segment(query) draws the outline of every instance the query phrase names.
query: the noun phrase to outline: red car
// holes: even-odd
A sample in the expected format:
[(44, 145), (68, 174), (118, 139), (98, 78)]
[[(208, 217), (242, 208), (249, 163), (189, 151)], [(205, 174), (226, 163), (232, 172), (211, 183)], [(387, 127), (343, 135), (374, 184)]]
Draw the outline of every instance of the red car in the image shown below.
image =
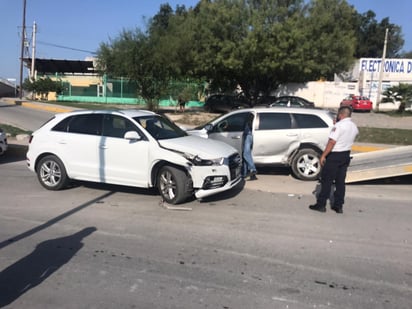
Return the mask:
[(368, 97), (362, 96), (349, 95), (349, 96), (342, 100), (340, 104), (340, 106), (349, 106), (355, 111), (364, 111), (369, 112), (372, 110), (373, 106), (372, 102), (370, 101)]

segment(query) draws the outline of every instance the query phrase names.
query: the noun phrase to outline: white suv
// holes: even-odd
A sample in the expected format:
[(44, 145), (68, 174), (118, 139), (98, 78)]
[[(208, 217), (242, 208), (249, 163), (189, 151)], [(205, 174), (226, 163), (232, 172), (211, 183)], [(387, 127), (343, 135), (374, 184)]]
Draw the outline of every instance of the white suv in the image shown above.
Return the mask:
[(147, 188), (158, 187), (160, 193), (165, 201), (172, 204), (182, 203), (194, 194), (197, 199), (230, 189), (239, 183), (241, 179), (240, 174), (241, 160), (237, 151), (232, 147), (219, 141), (207, 140), (194, 136), (190, 136), (168, 119), (152, 112), (141, 110), (124, 110), (120, 111), (80, 111), (56, 115), (31, 135), (27, 157), (28, 168), (36, 173), (42, 186), (50, 190), (58, 190), (66, 186), (71, 179), (123, 185)]
[(258, 166), (273, 166), (277, 165), (290, 166), (295, 177), (304, 180), (314, 180), (318, 178), (321, 168), (319, 158), (327, 143), (329, 134), (333, 126), (334, 115), (330, 111), (310, 108), (275, 107), (269, 108), (262, 107), (238, 110), (225, 114), (205, 125), (188, 131), (189, 134), (196, 135), (210, 139), (223, 141), (237, 149), (241, 154), (242, 148), (242, 135), (245, 122), (250, 113), (254, 115), (253, 128), (253, 155), (254, 163)]

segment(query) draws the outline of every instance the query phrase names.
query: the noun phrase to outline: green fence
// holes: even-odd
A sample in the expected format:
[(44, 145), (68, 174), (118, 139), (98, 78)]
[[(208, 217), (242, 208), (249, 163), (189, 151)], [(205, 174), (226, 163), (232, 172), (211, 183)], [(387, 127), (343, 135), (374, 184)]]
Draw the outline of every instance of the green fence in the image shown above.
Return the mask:
[[(141, 98), (137, 98), (136, 95), (138, 91), (137, 83), (124, 78), (115, 79), (102, 77), (102, 84), (93, 84), (83, 87), (77, 86), (73, 86), (67, 81), (62, 82), (63, 90), (61, 94), (57, 96), (57, 101), (76, 102), (104, 103), (113, 104), (128, 104), (145, 106), (146, 102)], [(193, 91), (198, 89), (198, 85), (193, 83), (175, 82), (170, 85), (169, 89), (170, 95), (166, 98), (164, 98), (159, 101), (159, 106), (166, 107), (177, 106), (177, 99), (183, 88), (192, 87)], [(199, 107), (203, 106), (203, 102), (195, 100), (189, 100), (186, 105), (188, 107)], [(197, 95), (194, 92), (192, 97)]]

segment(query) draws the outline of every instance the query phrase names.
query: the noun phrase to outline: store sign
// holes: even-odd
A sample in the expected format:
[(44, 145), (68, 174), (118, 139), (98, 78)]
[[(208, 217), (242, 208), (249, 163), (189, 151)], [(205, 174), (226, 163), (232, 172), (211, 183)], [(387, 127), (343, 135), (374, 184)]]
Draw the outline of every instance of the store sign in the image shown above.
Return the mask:
[(380, 73), (383, 68), (384, 79), (405, 80), (412, 80), (412, 59), (385, 59), (383, 66), (382, 63), (382, 59), (376, 58), (361, 58), (359, 65), (360, 72), (361, 72), (370, 76), (374, 76), (376, 80), (377, 73)]

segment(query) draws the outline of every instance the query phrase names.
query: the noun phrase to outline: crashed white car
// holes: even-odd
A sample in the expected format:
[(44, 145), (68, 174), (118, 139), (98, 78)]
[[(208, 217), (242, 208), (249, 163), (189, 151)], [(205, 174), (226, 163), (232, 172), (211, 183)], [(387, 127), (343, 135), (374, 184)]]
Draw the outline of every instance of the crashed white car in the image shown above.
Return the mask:
[(0, 128), (0, 155), (3, 155), (6, 151), (8, 147), (7, 139), (6, 134), (3, 130), (3, 129)]
[(204, 139), (189, 135), (168, 119), (153, 112), (142, 110), (124, 110), (120, 111), (78, 111), (56, 115), (31, 135), (27, 157), (28, 168), (36, 173), (42, 186), (50, 190), (59, 190), (66, 186), (70, 180), (79, 180), (147, 188), (156, 186), (165, 201), (172, 204), (182, 203), (194, 194), (196, 198), (203, 198), (232, 188), (240, 182), (241, 157), (234, 148), (222, 142)]

